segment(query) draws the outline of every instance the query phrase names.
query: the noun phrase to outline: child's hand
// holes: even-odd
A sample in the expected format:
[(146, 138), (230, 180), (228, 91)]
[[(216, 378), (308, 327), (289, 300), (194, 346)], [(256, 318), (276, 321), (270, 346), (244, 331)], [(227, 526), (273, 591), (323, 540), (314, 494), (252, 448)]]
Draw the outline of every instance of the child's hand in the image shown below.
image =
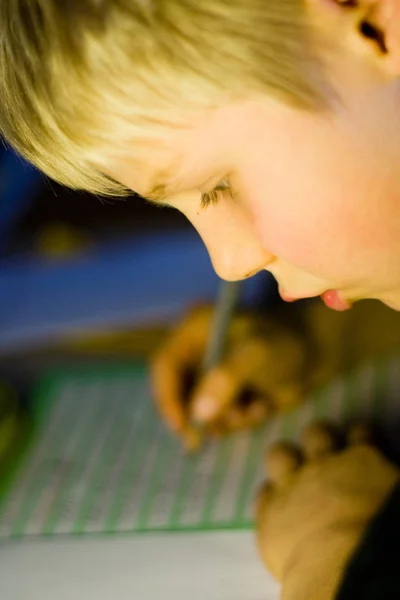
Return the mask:
[(152, 361), (152, 377), (154, 393), (161, 415), (171, 428), (190, 446), (193, 432), (191, 423), (195, 422), (202, 425), (206, 433), (218, 434), (256, 426), (277, 410), (289, 408), (299, 403), (302, 398), (302, 379), (305, 356), (302, 342), (291, 332), (251, 315), (237, 315), (233, 320), (228, 336), (226, 353), (222, 362), (204, 376), (199, 374), (207, 343), (212, 319), (212, 308), (201, 308), (191, 313), (169, 336)]
[(282, 584), (282, 600), (333, 600), (340, 584), (347, 561), (355, 550), (369, 522), (379, 509), (399, 478), (398, 470), (387, 461), (368, 441), (370, 437), (366, 426), (354, 426), (347, 436), (347, 448), (338, 453), (332, 428), (326, 425), (314, 425), (304, 432), (301, 447), (282, 443), (268, 450), (266, 461), (270, 480), (260, 492), (256, 505), (257, 533), (259, 549), (265, 565)]

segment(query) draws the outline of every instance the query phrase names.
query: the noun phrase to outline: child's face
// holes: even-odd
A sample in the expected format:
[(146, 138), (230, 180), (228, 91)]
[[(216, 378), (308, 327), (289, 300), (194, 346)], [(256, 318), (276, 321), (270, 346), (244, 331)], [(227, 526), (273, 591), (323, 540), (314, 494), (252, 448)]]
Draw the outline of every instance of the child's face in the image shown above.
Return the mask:
[[(199, 117), (188, 129), (176, 131), (149, 149), (142, 170), (133, 172), (127, 158), (113, 175), (126, 185), (144, 195), (153, 184), (156, 173), (171, 163), (176, 165), (167, 181), (156, 182), (171, 187), (166, 193), (166, 202), (184, 213), (200, 233), (209, 251), (216, 270), (225, 279), (244, 278), (265, 268), (276, 277), (282, 296), (287, 299), (324, 295), (328, 304), (337, 309), (346, 307), (343, 299), (377, 298), (400, 310), (400, 82), (391, 73), (394, 64), (380, 57), (372, 43), (359, 38), (347, 13), (336, 13), (336, 6), (333, 17), (345, 40), (329, 68), (342, 97), (327, 114), (303, 112), (267, 98), (250, 98)], [(226, 190), (219, 192), (217, 201), (206, 208), (201, 208), (201, 196), (219, 185)]]

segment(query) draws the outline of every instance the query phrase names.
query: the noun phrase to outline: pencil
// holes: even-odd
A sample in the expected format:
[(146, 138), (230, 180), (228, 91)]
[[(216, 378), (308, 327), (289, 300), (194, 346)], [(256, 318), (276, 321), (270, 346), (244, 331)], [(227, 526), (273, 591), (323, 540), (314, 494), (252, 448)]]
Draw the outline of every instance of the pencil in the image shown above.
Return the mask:
[[(221, 360), (226, 349), (227, 335), (231, 321), (233, 315), (237, 304), (240, 290), (240, 282), (233, 282), (221, 281), (216, 302), (208, 341), (203, 361), (201, 367), (200, 374), (202, 375), (216, 366)], [(203, 436), (204, 425), (192, 419), (186, 439), (186, 446), (189, 451), (196, 450), (201, 444)]]
[(228, 329), (237, 303), (240, 286), (240, 282), (235, 282), (221, 281), (211, 326), (210, 334), (202, 366), (201, 372), (204, 373), (216, 366), (220, 361), (225, 350)]

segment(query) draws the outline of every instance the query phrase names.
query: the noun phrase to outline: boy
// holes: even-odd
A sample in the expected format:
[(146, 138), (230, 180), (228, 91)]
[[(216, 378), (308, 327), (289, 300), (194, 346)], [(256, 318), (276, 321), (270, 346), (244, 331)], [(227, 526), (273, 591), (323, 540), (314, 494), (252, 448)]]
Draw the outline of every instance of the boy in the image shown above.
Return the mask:
[[(245, 278), (265, 268), (277, 278), (282, 298), (289, 300), (321, 295), (328, 307), (343, 311), (359, 298), (372, 297), (400, 310), (400, 122), (399, 118), (400, 12), (398, 0), (162, 0), (3, 0), (0, 6), (0, 127), (6, 140), (50, 176), (67, 185), (100, 193), (116, 193), (131, 189), (155, 202), (173, 206), (185, 213), (203, 237), (219, 275), (228, 279)], [(283, 581), (283, 599), (329, 599), (337, 592), (340, 574), (371, 516), (381, 507), (398, 475), (380, 459), (364, 457), (364, 450), (329, 458), (318, 465), (341, 465), (361, 483), (353, 489), (353, 478), (333, 477), (330, 485), (313, 468), (301, 471), (314, 482), (303, 495), (298, 489), (304, 475), (292, 476), (298, 465), (291, 452), (284, 452), (277, 482), (283, 481), (284, 496), (273, 495), (276, 525), (269, 523), (267, 502), (259, 502), (259, 529), (264, 559), (271, 564), (262, 541), (274, 540), (274, 554), (285, 557), (273, 570)], [(312, 514), (317, 525), (296, 538), (299, 547), (290, 543), (299, 518), (303, 520), (317, 483), (327, 489), (327, 498), (337, 497), (339, 482), (344, 481), (346, 502), (336, 511), (322, 511), (321, 522)], [(272, 535), (290, 503), (287, 496), (297, 495), (304, 512), (298, 511), (288, 534)], [(374, 498), (351, 502), (352, 497), (364, 499), (366, 470), (356, 467), (366, 461)], [(333, 579), (310, 556), (320, 557)], [(304, 543), (311, 551), (296, 560)], [(327, 534), (345, 529), (344, 538)], [(322, 577), (314, 578), (316, 568)]]

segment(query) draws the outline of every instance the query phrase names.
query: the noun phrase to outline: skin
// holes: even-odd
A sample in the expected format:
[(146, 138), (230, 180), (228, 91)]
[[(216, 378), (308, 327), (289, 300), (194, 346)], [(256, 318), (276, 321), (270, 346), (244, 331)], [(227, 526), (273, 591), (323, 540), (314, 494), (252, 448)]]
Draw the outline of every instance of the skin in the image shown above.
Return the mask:
[(399, 479), (398, 469), (388, 462), (371, 443), (371, 434), (367, 425), (361, 424), (354, 425), (347, 433), (347, 442), (344, 449), (338, 450), (337, 433), (329, 424), (314, 424), (304, 431), (299, 447), (281, 443), (269, 449), (266, 456), (266, 465), (270, 478), (260, 491), (256, 504), (257, 537), (260, 554), (264, 563), (282, 585), (281, 600), (333, 600), (340, 586), (344, 570), (371, 519), (382, 506)]
[[(196, 372), (200, 367), (207, 343), (213, 315), (212, 307), (200, 307), (189, 313), (175, 329), (169, 334), (152, 359), (152, 379), (154, 396), (161, 415), (172, 431), (179, 435), (186, 447), (191, 449), (202, 440), (196, 440), (193, 423), (202, 423), (203, 435), (219, 435), (241, 429), (255, 427), (277, 412), (287, 410), (296, 406), (303, 400), (306, 383), (305, 379), (309, 358), (309, 348), (306, 339), (292, 330), (289, 322), (285, 323), (248, 314), (237, 313), (232, 321), (228, 335), (227, 351), (222, 361), (198, 380), (189, 392), (183, 384), (187, 373)], [(243, 405), (239, 399), (247, 389), (247, 402)]]
[[(197, 380), (190, 392), (185, 384), (187, 373), (195, 373), (199, 370), (209, 337), (213, 314), (212, 307), (199, 307), (191, 311), (169, 332), (152, 357), (151, 366), (153, 393), (161, 416), (172, 431), (179, 436), (186, 447), (192, 448), (200, 443), (193, 432), (193, 423), (202, 423), (203, 435), (219, 435), (233, 431), (254, 427), (280, 412), (292, 410), (334, 379), (364, 363), (398, 352), (400, 348), (400, 314), (376, 301), (360, 302), (344, 314), (329, 310), (318, 299), (300, 305), (271, 309), (264, 315), (237, 312), (231, 323), (227, 338), (227, 349), (220, 363)], [(247, 400), (245, 404), (240, 401), (245, 391)]]
[[(128, 187), (146, 197), (158, 170), (170, 167), (169, 181), (155, 182), (169, 188), (162, 201), (184, 213), (202, 236), (218, 274), (225, 279), (243, 279), (265, 268), (276, 277), (282, 296), (287, 299), (324, 295), (326, 302), (337, 309), (360, 298), (374, 298), (400, 310), (400, 107), (400, 8), (398, 0), (363, 0), (346, 3), (332, 0), (308, 0), (307, 6), (316, 30), (330, 49), (324, 56), (328, 79), (336, 91), (328, 112), (302, 112), (271, 98), (253, 94), (209, 112), (195, 115), (186, 128), (172, 131), (148, 146), (140, 170), (127, 152), (109, 174)], [(326, 436), (316, 435), (324, 440), (323, 450), (310, 453), (304, 444), (305, 466), (301, 469), (297, 453), (278, 448), (268, 469), (273, 481), (260, 495), (257, 508), (257, 528), (260, 551), (266, 565), (282, 583), (282, 600), (333, 600), (344, 567), (369, 522), (398, 479), (397, 471), (366, 445), (338, 454), (326, 451)], [(201, 198), (222, 181), (227, 188), (205, 211), (201, 207)], [(370, 39), (358, 26), (363, 19), (380, 31), (380, 39)], [(347, 527), (339, 527), (345, 518)]]
[[(263, 269), (269, 270), (277, 279), (281, 293), (286, 300), (317, 296), (334, 289), (336, 299), (352, 301), (363, 298), (376, 298), (400, 310), (400, 179), (398, 175), (400, 151), (400, 79), (400, 27), (388, 15), (399, 10), (396, 0), (361, 1), (356, 9), (342, 6), (332, 0), (311, 0), (308, 11), (318, 31), (331, 46), (325, 57), (327, 73), (339, 94), (327, 112), (309, 112), (298, 110), (266, 96), (250, 96), (195, 117), (186, 128), (172, 130), (148, 146), (143, 155), (143, 168), (137, 170), (137, 155), (134, 168), (128, 153), (113, 170), (113, 176), (132, 189), (146, 196), (157, 172), (170, 166), (172, 174), (159, 184), (168, 186), (163, 202), (183, 212), (199, 232), (207, 247), (216, 270), (221, 277), (230, 280), (245, 278)], [(376, 42), (360, 34), (359, 24), (363, 17), (382, 30), (388, 51), (383, 53)], [(201, 206), (201, 195), (209, 192), (223, 180), (229, 188), (218, 194), (218, 201), (204, 210)]]
[[(223, 362), (198, 382), (189, 407), (182, 394), (182, 371), (199, 366), (207, 339), (212, 313), (206, 306), (192, 311), (171, 333), (153, 360), (153, 385), (160, 412), (172, 429), (180, 435), (188, 449), (194, 449), (200, 441), (188, 427), (187, 416), (189, 412), (206, 422), (203, 433), (223, 433), (256, 425), (276, 412), (292, 408), (304, 399), (305, 391), (330, 380), (343, 370), (383, 352), (390, 352), (400, 346), (400, 314), (377, 302), (363, 302), (344, 314), (333, 312), (316, 301), (305, 305), (302, 314), (308, 336), (298, 332), (289, 318), (281, 322), (272, 316), (263, 323), (254, 315), (237, 314), (231, 325), (228, 350)], [(344, 433), (328, 423), (316, 423), (305, 429), (298, 445), (280, 442), (269, 448), (265, 456), (266, 481), (259, 491), (255, 504), (256, 536), (260, 557), (266, 567), (281, 584), (281, 600), (335, 600), (345, 569), (371, 520), (382, 506), (399, 479), (399, 470), (386, 460), (373, 445), (373, 435), (368, 423), (355, 423)], [(244, 386), (250, 384), (256, 392), (252, 403), (245, 408), (234, 403)], [(203, 415), (200, 400), (205, 397), (215, 400)]]

